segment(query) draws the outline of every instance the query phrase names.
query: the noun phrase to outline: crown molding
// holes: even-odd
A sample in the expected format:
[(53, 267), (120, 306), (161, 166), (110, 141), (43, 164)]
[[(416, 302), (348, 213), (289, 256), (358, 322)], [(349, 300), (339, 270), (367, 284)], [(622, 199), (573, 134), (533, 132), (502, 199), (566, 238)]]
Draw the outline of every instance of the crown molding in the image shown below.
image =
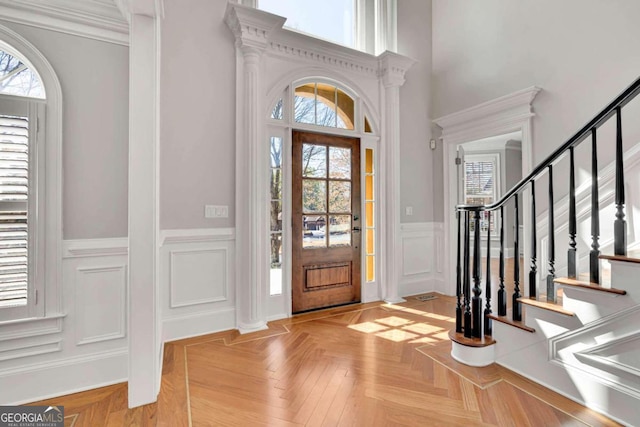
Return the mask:
[(439, 126), (450, 133), (458, 128), (462, 126), (467, 126), (471, 123), (477, 122), (481, 120), (486, 121), (488, 118), (495, 117), (533, 116), (531, 105), (537, 94), (543, 89), (537, 86), (533, 86), (472, 107), (461, 111), (438, 118), (432, 121)]
[(18, 1), (12, 0), (0, 0), (0, 19), (34, 27), (121, 45), (129, 45), (129, 25), (116, 5), (112, 0), (22, 0)]

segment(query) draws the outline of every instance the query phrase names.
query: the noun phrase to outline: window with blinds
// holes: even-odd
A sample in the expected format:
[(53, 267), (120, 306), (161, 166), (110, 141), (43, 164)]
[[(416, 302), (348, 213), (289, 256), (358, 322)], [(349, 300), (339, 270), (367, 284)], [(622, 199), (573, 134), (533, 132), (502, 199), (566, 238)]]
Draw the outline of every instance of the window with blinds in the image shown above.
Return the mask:
[[(484, 205), (489, 204), (496, 200), (497, 193), (498, 171), (498, 160), (497, 155), (466, 155), (464, 163), (464, 188), (465, 204), (472, 205)], [(480, 225), (481, 232), (486, 232), (488, 227), (491, 229), (491, 233), (495, 233), (495, 216), (488, 212), (481, 212)]]
[(29, 158), (29, 122), (27, 117), (20, 117), (0, 114), (0, 308), (23, 306), (27, 304), (28, 286), (28, 224), (27, 217)]

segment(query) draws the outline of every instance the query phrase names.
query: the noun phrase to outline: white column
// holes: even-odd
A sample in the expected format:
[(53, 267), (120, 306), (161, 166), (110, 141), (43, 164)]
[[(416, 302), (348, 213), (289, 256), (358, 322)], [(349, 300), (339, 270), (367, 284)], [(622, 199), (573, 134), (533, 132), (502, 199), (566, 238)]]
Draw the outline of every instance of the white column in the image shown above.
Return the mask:
[(268, 201), (266, 198), (269, 172), (268, 141), (263, 133), (264, 111), (262, 72), (262, 58), (268, 42), (268, 37), (274, 29), (281, 28), (284, 23), (284, 18), (237, 4), (229, 3), (226, 12), (225, 21), (236, 37), (236, 86), (238, 102), (236, 106), (236, 292), (237, 329), (243, 334), (267, 328), (266, 309), (268, 294), (269, 262), (269, 244)]
[(129, 297), (128, 320), (129, 355), (128, 396), (129, 408), (155, 402), (159, 391), (161, 368), (160, 364), (162, 347), (160, 332), (157, 269), (158, 250), (157, 246), (159, 201), (158, 192), (158, 154), (159, 146), (158, 117), (160, 53), (160, 25), (157, 10), (161, 10), (161, 1), (153, 3), (150, 10), (148, 2), (133, 0), (126, 4), (125, 13), (130, 23), (129, 119), (129, 172), (128, 205), (129, 246), (128, 269)]
[(388, 303), (396, 303), (406, 301), (398, 295), (398, 287), (401, 274), (400, 268), (401, 264), (400, 227), (400, 98), (400, 88), (404, 83), (404, 73), (415, 62), (409, 58), (388, 51), (380, 55), (380, 68), (381, 82), (384, 88), (384, 119), (383, 140), (381, 145), (383, 170), (382, 189), (384, 208), (384, 218), (382, 224), (384, 230), (381, 255), (384, 264), (383, 273), (383, 282), (384, 300)]

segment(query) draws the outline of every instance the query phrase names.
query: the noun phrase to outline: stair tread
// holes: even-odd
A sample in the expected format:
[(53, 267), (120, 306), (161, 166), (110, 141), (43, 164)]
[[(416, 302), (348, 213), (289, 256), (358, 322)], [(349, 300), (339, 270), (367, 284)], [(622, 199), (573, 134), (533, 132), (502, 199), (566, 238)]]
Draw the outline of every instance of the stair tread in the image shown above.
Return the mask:
[(561, 305), (541, 300), (533, 299), (526, 297), (522, 297), (517, 300), (523, 304), (532, 306), (544, 309), (551, 311), (557, 312), (557, 313), (569, 316), (574, 316), (575, 314), (574, 312), (564, 309)]
[(506, 316), (499, 316), (493, 313), (488, 315), (488, 317), (496, 321), (509, 325), (513, 326), (520, 329), (531, 333), (535, 333), (535, 329), (526, 325), (523, 321), (516, 321), (512, 319), (512, 310), (508, 310)]
[(557, 278), (553, 281), (559, 284), (593, 290), (617, 294), (620, 295), (625, 295), (628, 293), (624, 290), (610, 287), (606, 287), (601, 284), (594, 283), (594, 282), (578, 280), (573, 278), (564, 277), (562, 278)]
[(466, 338), (463, 333), (457, 333), (453, 328), (448, 334), (450, 339), (455, 342), (462, 345), (472, 347), (485, 347), (496, 344), (496, 342), (494, 339), (488, 336), (484, 336), (480, 338)]
[(635, 263), (640, 264), (640, 258), (628, 256), (618, 255), (600, 255), (599, 258), (611, 261), (619, 261), (631, 263)]

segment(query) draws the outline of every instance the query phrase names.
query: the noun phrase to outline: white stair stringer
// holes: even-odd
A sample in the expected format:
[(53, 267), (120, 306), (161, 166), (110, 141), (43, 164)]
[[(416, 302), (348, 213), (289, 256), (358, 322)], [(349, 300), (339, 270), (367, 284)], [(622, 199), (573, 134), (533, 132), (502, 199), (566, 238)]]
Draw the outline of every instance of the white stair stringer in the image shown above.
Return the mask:
[(576, 315), (570, 316), (532, 306), (525, 306), (524, 320), (526, 325), (535, 329), (534, 334), (494, 322), (494, 337), (496, 341), (496, 362), (575, 401), (604, 414), (625, 425), (640, 426), (640, 330), (640, 284), (637, 279), (640, 272), (640, 264), (618, 261), (611, 261), (611, 287), (627, 291), (626, 296), (587, 289), (564, 286), (563, 307)]
[(578, 330), (559, 335), (549, 340), (549, 360), (561, 366), (569, 366), (595, 376), (602, 382), (612, 388), (628, 394), (640, 402), (640, 304), (591, 322)]

